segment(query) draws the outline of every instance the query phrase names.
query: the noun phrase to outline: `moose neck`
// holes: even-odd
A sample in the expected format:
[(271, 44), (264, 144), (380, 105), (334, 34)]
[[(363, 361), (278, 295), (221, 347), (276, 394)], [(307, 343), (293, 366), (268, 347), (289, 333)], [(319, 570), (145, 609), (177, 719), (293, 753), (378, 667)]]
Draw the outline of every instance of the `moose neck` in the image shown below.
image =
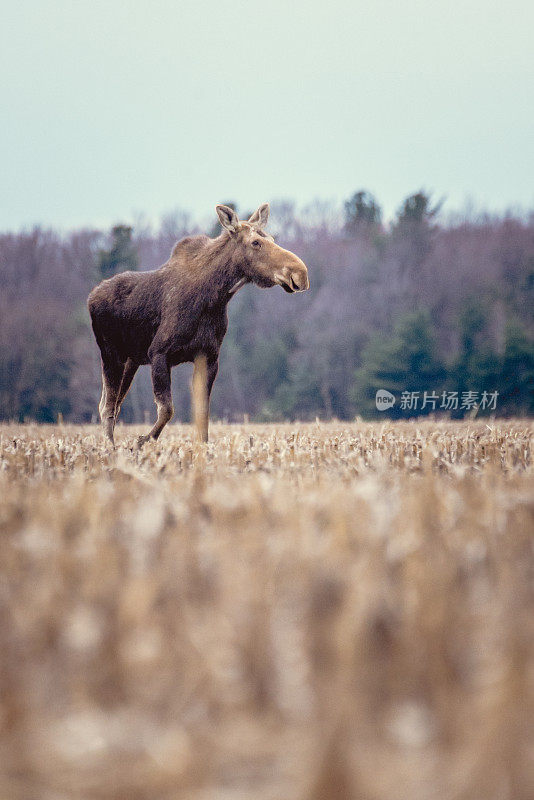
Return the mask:
[(227, 235), (223, 234), (208, 244), (209, 249), (203, 270), (205, 282), (205, 295), (210, 305), (226, 305), (239, 289), (250, 281), (245, 275), (236, 256), (233, 243)]

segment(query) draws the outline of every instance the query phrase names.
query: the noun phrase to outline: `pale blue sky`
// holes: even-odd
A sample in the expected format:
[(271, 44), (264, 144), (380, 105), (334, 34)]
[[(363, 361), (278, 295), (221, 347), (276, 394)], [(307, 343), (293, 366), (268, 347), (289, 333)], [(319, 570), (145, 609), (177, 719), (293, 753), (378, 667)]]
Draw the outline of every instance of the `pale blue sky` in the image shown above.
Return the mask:
[(424, 0), (331, 0), (327, 2), (173, 2), (169, 0), (17, 0), (3, 2), (0, 29), (1, 110), (0, 147), (0, 230), (40, 223), (53, 226), (106, 225), (144, 212), (154, 219), (178, 206), (191, 209), (197, 218), (207, 219), (217, 202), (235, 198), (246, 209), (276, 198), (294, 198), (301, 206), (317, 197), (340, 202), (361, 186), (372, 190), (390, 215), (405, 196), (423, 186), (447, 198), (446, 209), (460, 209), (469, 196), (480, 206), (496, 211), (512, 206), (534, 207), (534, 4), (529, 0)]

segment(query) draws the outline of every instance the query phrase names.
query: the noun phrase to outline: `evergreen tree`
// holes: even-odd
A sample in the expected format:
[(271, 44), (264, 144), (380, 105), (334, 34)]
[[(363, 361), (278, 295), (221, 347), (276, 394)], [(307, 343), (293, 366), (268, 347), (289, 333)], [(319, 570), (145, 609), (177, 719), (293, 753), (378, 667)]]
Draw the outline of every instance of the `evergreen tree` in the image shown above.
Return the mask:
[[(481, 396), (483, 392), (492, 392), (497, 390), (501, 368), (499, 355), (487, 344), (489, 312), (484, 301), (474, 296), (468, 296), (464, 302), (458, 317), (458, 324), (460, 339), (458, 357), (450, 364), (447, 388), (451, 391), (458, 391), (460, 399), (463, 392), (472, 391)], [(451, 414), (458, 417), (463, 416), (464, 412), (460, 407)]]
[(398, 258), (401, 274), (407, 273), (416, 277), (423, 263), (431, 251), (432, 247), (432, 235), (434, 231), (433, 221), (441, 207), (441, 201), (432, 207), (430, 195), (422, 190), (406, 198), (397, 213), (397, 218), (393, 226), (391, 238), (393, 246)]
[(442, 203), (440, 202), (431, 208), (431, 197), (421, 189), (420, 191), (406, 198), (397, 213), (397, 226), (407, 226), (429, 224), (439, 211)]
[(359, 190), (344, 204), (345, 216), (345, 230), (350, 234), (354, 234), (360, 231), (364, 227), (374, 227), (380, 225), (382, 213), (381, 209), (372, 194), (363, 190)]
[(534, 414), (534, 340), (529, 336), (521, 323), (514, 320), (507, 324), (505, 335), (505, 343), (500, 380), (499, 411), (514, 414)]
[(136, 270), (139, 266), (137, 251), (132, 239), (132, 227), (122, 224), (113, 227), (111, 231), (112, 243), (109, 250), (101, 249), (98, 254), (98, 270), (102, 278), (108, 278), (121, 271), (130, 270)]
[[(362, 352), (362, 367), (356, 371), (354, 384), (351, 393), (358, 414), (375, 417), (385, 413), (377, 411), (375, 399), (377, 390), (386, 389), (395, 395), (397, 401), (388, 414), (393, 417), (412, 416), (428, 413), (434, 409), (430, 403), (422, 410), (424, 392), (439, 394), (445, 377), (445, 368), (437, 354), (435, 339), (430, 316), (427, 311), (418, 311), (403, 315), (396, 325), (392, 336), (377, 334), (373, 335)], [(404, 412), (400, 403), (402, 392), (419, 393), (417, 406)]]

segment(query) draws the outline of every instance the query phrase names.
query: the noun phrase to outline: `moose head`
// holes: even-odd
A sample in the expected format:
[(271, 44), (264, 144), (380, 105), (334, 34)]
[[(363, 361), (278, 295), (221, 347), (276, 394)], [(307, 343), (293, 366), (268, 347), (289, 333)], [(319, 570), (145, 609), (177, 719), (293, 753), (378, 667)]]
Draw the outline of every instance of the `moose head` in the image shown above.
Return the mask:
[(233, 245), (233, 262), (240, 265), (244, 279), (264, 288), (271, 287), (278, 284), (288, 293), (300, 292), (309, 288), (309, 280), (306, 266), (298, 256), (276, 244), (272, 236), (265, 232), (269, 214), (269, 204), (264, 202), (246, 221), (240, 221), (235, 211), (227, 205), (217, 205), (216, 210), (223, 228)]

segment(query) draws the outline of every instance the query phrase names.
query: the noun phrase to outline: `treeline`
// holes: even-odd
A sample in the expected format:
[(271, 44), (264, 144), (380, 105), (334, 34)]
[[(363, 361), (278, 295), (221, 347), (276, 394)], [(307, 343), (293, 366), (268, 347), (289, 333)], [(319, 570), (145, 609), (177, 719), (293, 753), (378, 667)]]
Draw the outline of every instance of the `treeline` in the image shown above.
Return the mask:
[[(320, 203), (301, 211), (288, 201), (272, 204), (270, 228), (280, 243), (299, 254), (308, 265), (312, 289), (297, 297), (248, 285), (229, 304), (230, 327), (221, 352), (221, 366), (211, 402), (214, 417), (242, 420), (244, 413), (257, 420), (372, 417), (406, 417), (442, 412), (458, 418), (466, 414), (527, 415), (534, 411), (534, 214), (442, 219), (442, 211), (423, 190), (405, 199), (392, 222), (385, 225), (379, 203), (367, 192), (359, 191), (339, 209)], [(54, 422), (58, 419), (88, 421), (95, 418), (100, 391), (100, 364), (84, 303), (94, 283), (123, 269), (153, 269), (166, 261), (177, 238), (203, 230), (184, 211), (166, 216), (156, 228), (141, 221), (133, 228), (119, 224), (109, 232), (87, 229), (66, 234), (40, 229), (0, 235), (0, 418)], [(143, 421), (154, 415), (148, 367), (141, 369), (123, 409), (125, 421)], [(189, 420), (189, 366), (172, 371), (176, 419)], [(385, 389), (395, 399), (385, 412), (377, 409), (376, 394)]]

